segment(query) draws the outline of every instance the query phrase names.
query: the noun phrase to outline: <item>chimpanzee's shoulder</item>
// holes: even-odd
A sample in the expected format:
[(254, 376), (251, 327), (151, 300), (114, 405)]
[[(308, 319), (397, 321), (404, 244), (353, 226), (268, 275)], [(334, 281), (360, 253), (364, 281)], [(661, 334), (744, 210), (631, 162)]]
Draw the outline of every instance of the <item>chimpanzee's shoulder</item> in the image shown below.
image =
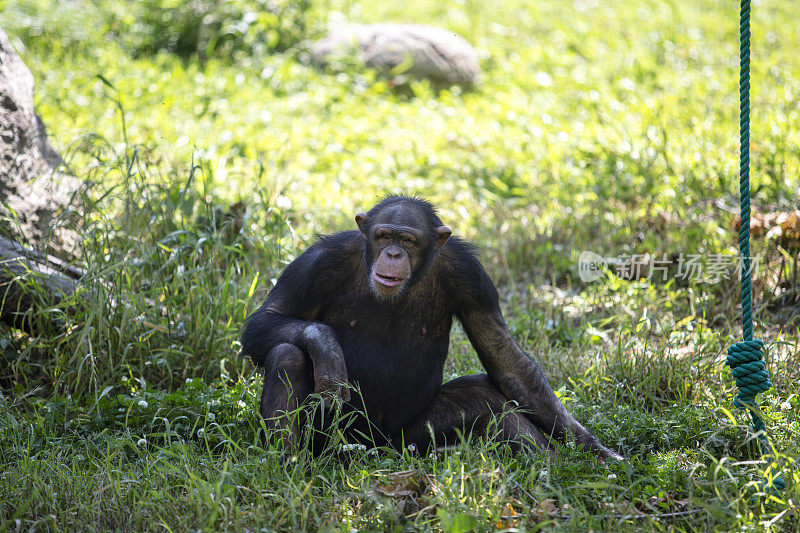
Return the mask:
[(364, 250), (364, 239), (360, 232), (355, 230), (349, 230), (341, 232), (327, 235), (319, 235), (318, 240), (310, 249), (317, 249), (337, 258), (343, 258), (362, 255)]
[(272, 292), (278, 294), (286, 292), (292, 295), (288, 300), (302, 299), (315, 301), (334, 290), (358, 269), (363, 252), (359, 253), (358, 242), (360, 236), (358, 232), (344, 232), (325, 236), (319, 236), (318, 240), (297, 257), (283, 270), (278, 283)]
[(481, 264), (477, 247), (472, 243), (457, 237), (451, 237), (440, 251), (438, 274), (443, 277), (443, 283), (450, 293), (455, 302), (467, 305), (476, 305), (482, 307), (493, 307), (497, 305), (498, 299), (496, 288)]
[(318, 236), (318, 240), (301, 255), (315, 265), (316, 269), (326, 270), (335, 269), (348, 269), (361, 261), (363, 256), (363, 236), (357, 231), (346, 231), (338, 233)]
[(456, 281), (470, 281), (480, 274), (483, 270), (479, 255), (479, 248), (471, 242), (458, 237), (450, 237), (442, 247), (439, 252), (440, 256), (438, 262), (440, 266), (440, 272), (450, 279)]
[(441, 253), (446, 260), (448, 264), (454, 265), (458, 265), (462, 263), (480, 263), (478, 247), (466, 240), (458, 237), (453, 236), (448, 239), (446, 243), (441, 249)]
[(340, 248), (344, 247), (349, 249), (356, 248), (363, 249), (364, 241), (363, 235), (358, 230), (349, 230), (326, 235), (318, 235), (318, 240), (316, 244), (326, 247)]

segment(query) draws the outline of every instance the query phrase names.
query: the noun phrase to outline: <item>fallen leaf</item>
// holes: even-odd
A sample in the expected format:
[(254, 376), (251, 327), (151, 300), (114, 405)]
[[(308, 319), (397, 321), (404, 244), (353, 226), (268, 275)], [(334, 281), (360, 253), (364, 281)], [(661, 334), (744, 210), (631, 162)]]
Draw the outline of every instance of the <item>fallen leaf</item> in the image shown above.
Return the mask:
[(500, 530), (519, 526), (521, 516), (510, 503), (506, 503), (501, 514), (500, 518), (496, 521), (495, 528)]

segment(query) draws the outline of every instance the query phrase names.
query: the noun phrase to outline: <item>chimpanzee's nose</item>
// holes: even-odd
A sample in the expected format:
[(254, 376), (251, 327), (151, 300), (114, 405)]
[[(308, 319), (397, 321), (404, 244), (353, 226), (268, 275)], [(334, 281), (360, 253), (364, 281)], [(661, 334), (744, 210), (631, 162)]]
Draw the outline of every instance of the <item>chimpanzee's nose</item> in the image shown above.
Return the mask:
[(387, 253), (390, 259), (396, 260), (401, 258), (402, 257), (402, 253), (400, 249), (395, 247), (394, 247), (387, 249)]

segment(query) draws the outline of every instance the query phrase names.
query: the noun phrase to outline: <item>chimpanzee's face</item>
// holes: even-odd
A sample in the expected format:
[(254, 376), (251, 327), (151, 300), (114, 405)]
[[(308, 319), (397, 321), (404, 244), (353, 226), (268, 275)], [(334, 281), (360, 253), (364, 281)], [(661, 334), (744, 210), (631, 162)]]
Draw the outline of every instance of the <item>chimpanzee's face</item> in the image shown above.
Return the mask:
[(362, 233), (366, 240), (365, 253), (369, 274), (369, 285), (374, 295), (380, 300), (389, 302), (399, 298), (411, 283), (412, 278), (422, 274), (433, 250), (444, 243), (450, 235), (450, 230), (444, 227), (432, 228), (427, 227), (424, 217), (405, 206), (395, 205), (372, 215), (370, 221), (365, 214), (356, 215), (356, 220)]
[(419, 267), (423, 262), (423, 256), (427, 257), (429, 245), (427, 237), (416, 229), (408, 226), (388, 224), (378, 224), (371, 230), (369, 238), (374, 259), (370, 274), (369, 282), (373, 292), (380, 300), (390, 301), (395, 299), (403, 293), (414, 273), (419, 271)]

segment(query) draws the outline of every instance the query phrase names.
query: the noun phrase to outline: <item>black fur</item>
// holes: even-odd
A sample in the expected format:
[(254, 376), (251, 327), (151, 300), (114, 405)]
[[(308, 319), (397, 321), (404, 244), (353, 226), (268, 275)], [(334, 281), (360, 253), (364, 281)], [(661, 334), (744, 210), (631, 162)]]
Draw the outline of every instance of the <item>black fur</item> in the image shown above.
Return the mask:
[[(347, 231), (323, 237), (287, 267), (262, 306), (248, 318), (242, 337), (242, 351), (266, 371), (261, 411), (265, 419), (274, 420), (287, 403), (286, 378), (305, 380), (297, 389), (307, 391), (312, 387), (306, 380), (319, 380), (318, 373), (329, 372), (324, 378), (346, 380), (360, 388), (363, 404), (354, 397), (350, 405), (365, 410), (374, 427), (391, 442), (428, 442), (431, 427), (440, 440), (503, 410), (503, 405), (512, 399), (529, 414), (514, 414), (518, 423), (503, 426), (508, 438), (536, 448), (544, 448), (542, 434), (562, 439), (570, 434), (601, 457), (619, 457), (605, 448), (567, 412), (552, 391), (540, 367), (525, 354), (510, 337), (500, 312), (497, 291), (479, 261), (474, 246), (454, 236), (438, 248), (436, 229), (443, 225), (432, 206), (423, 199), (403, 196), (388, 196), (369, 211), (361, 231)], [(413, 282), (397, 300), (381, 301), (373, 294), (368, 283), (373, 255), (367, 238), (372, 223), (390, 210), (396, 220), (399, 205), (404, 225), (426, 231), (431, 240), (424, 245), (425, 260), (412, 276)], [(464, 387), (459, 380), (442, 387), (442, 376), (453, 318), (460, 319), (488, 374)], [(295, 358), (283, 360), (290, 351), (277, 345), (293, 345), (309, 357), (314, 376), (297, 369)], [(318, 346), (337, 346), (342, 350), (321, 354)], [(312, 336), (303, 333), (307, 325), (320, 324), (323, 330), (312, 329)], [(328, 370), (342, 360), (347, 371)], [(321, 335), (325, 343), (314, 340)]]

